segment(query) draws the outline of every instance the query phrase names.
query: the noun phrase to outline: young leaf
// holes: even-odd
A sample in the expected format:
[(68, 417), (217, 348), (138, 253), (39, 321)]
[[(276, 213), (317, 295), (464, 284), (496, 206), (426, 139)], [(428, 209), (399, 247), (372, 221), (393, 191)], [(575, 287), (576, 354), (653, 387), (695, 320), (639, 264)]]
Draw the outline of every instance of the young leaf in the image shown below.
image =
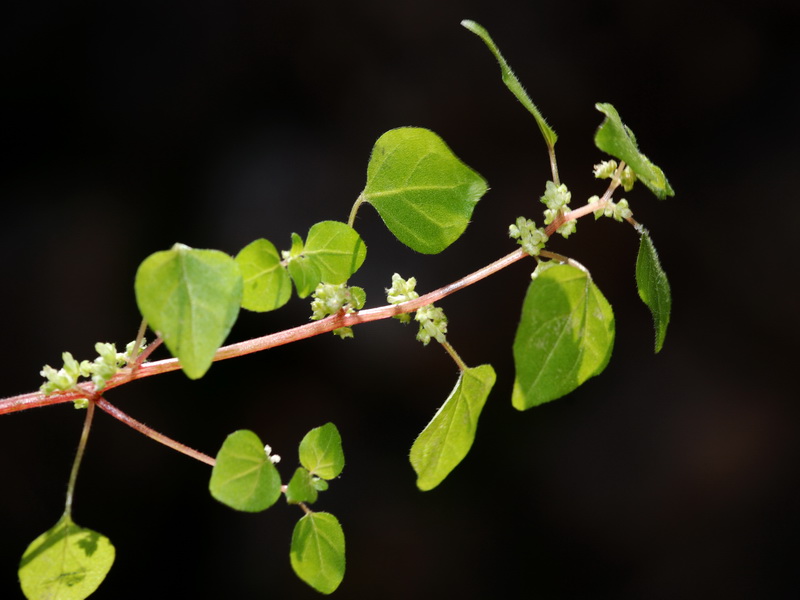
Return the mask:
[(305, 244), (298, 243), (299, 236), (293, 235), (293, 244), (288, 265), (289, 270), (300, 297), (304, 298), (313, 291), (320, 282), (337, 285), (344, 283), (360, 268), (366, 258), (366, 246), (356, 231), (347, 224), (335, 221), (324, 221), (315, 224), (310, 228)]
[(258, 239), (241, 250), (235, 258), (243, 278), (243, 292), (242, 307), (248, 310), (260, 312), (275, 310), (287, 303), (291, 295), (291, 280), (287, 271), (281, 264), (281, 258), (275, 246), (266, 239)]
[(590, 378), (601, 373), (610, 359), (614, 338), (614, 316), (610, 305), (585, 271), (569, 265), (556, 265), (539, 274), (529, 285), (513, 347), (516, 376), (512, 397), (513, 406), (519, 410), (524, 410), (558, 398), (570, 392)]
[(474, 441), (479, 416), (496, 379), (495, 372), (491, 365), (483, 365), (466, 369), (460, 374), (457, 384), (443, 405), (413, 444), (410, 453), (410, 461), (418, 476), (417, 483), (418, 488), (424, 491), (434, 488), (459, 464), (469, 451)]
[(653, 317), (656, 336), (655, 341), (655, 352), (658, 353), (662, 348), (670, 318), (671, 306), (671, 295), (670, 286), (666, 274), (662, 268), (657, 253), (650, 236), (646, 230), (642, 230), (636, 265), (636, 279), (639, 296), (651, 311)]
[(214, 498), (230, 507), (240, 511), (253, 512), (263, 511), (273, 505), (281, 495), (281, 482), (279, 473), (269, 458), (261, 441), (253, 431), (240, 430), (228, 435), (217, 455), (209, 484), (210, 493)]
[(80, 527), (74, 523), (68, 514), (64, 514), (55, 526), (35, 539), (28, 547), (22, 557), (19, 568), (19, 579), (22, 590), (27, 600), (82, 600), (92, 594), (106, 577), (115, 559), (115, 548), (106, 537), (92, 530)]
[(288, 261), (287, 268), (292, 280), (293, 280), (298, 297), (304, 298), (312, 293), (321, 280), (321, 276), (317, 267), (312, 261), (307, 261), (301, 256), (296, 259)]
[(288, 485), (286, 492), (286, 501), (290, 504), (297, 504), (302, 502), (312, 504), (318, 499), (318, 491), (314, 484), (313, 478), (306, 468), (298, 467)]
[(140, 311), (152, 329), (160, 334), (171, 353), (180, 360), (183, 371), (193, 380), (202, 377), (211, 365), (215, 353), (224, 341), (237, 317), (242, 300), (243, 282), (238, 266), (232, 257), (215, 250), (196, 250), (177, 243), (171, 250), (158, 252), (145, 259), (137, 271), (135, 282), (135, 294)]
[(293, 568), (298, 577), (316, 590), (324, 594), (329, 594), (337, 589), (344, 577), (345, 565), (345, 542), (342, 527), (334, 515), (324, 512), (311, 512), (299, 520), (294, 529), (291, 542), (290, 559)]
[(373, 205), (390, 231), (403, 243), (420, 253), (433, 254), (441, 252), (461, 236), (467, 227), (476, 203), (488, 189), (484, 179), (457, 158), (440, 137), (428, 130), (420, 128), (399, 128), (387, 132), (378, 139), (373, 149), (368, 168), (366, 185), (360, 199)]
[(557, 136), (554, 130), (550, 127), (513, 72), (485, 28), (472, 20), (464, 20), (460, 24), (481, 38), (495, 57), (500, 66), (502, 81), (518, 100), (534, 117), (548, 147), (553, 148), (557, 140)]
[(350, 277), (362, 266), (366, 256), (366, 246), (356, 231), (345, 223), (334, 221), (325, 221), (314, 224), (310, 229), (305, 244), (303, 255), (317, 266), (322, 283), (339, 284), (346, 283)]
[(299, 448), (299, 456), (301, 464), (313, 475), (326, 479), (333, 479), (340, 474), (344, 466), (344, 458), (341, 437), (334, 423), (327, 423), (308, 432), (301, 442)]
[(601, 150), (627, 163), (638, 177), (661, 201), (670, 196), (674, 196), (674, 192), (662, 170), (651, 162), (645, 155), (640, 152), (633, 132), (624, 124), (615, 108), (610, 103), (596, 103), (596, 108), (606, 116), (595, 135), (595, 144)]

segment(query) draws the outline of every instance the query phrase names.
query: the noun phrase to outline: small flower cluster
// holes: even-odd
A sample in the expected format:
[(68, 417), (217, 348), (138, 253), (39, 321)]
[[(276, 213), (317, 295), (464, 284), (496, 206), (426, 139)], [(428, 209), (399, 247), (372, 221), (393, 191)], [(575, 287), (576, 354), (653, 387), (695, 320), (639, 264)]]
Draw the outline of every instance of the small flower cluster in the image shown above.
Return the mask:
[[(58, 370), (48, 365), (44, 366), (40, 373), (47, 380), (40, 387), (40, 391), (47, 396), (58, 391), (66, 391), (76, 388), (79, 378), (90, 378), (98, 391), (102, 390), (110, 379), (123, 367), (128, 363), (134, 348), (135, 342), (130, 342), (126, 347), (125, 352), (118, 352), (114, 343), (98, 343), (94, 345), (98, 356), (92, 361), (84, 360), (79, 363), (69, 351), (62, 354), (63, 364), (62, 368)], [(82, 399), (75, 402), (76, 408), (84, 408), (87, 403), (87, 399)], [(138, 352), (144, 351), (144, 339)]]
[[(608, 160), (595, 165), (593, 171), (595, 178), (602, 179), (607, 179), (612, 178), (617, 170), (618, 164), (613, 160)], [(636, 176), (630, 167), (626, 165), (622, 171), (620, 178), (620, 183), (626, 192), (631, 191), (636, 180)]]
[[(416, 339), (426, 345), (434, 338), (441, 343), (446, 342), (447, 318), (442, 309), (431, 304), (419, 308), (416, 312), (414, 318), (419, 324), (419, 329)], [(386, 290), (387, 294), (387, 299), (390, 304), (400, 304), (418, 298), (419, 294), (415, 291), (416, 283), (414, 276), (405, 281), (398, 273), (392, 275), (392, 287)], [(397, 316), (400, 321), (404, 323), (410, 322), (410, 314), (405, 313)]]
[(271, 463), (275, 464), (279, 463), (281, 459), (280, 455), (272, 454), (272, 449), (270, 445), (265, 445), (264, 450), (267, 457)]
[[(546, 189), (544, 194), (539, 200), (547, 206), (547, 208), (544, 213), (545, 219), (545, 225), (548, 225), (569, 211), (569, 204), (571, 200), (571, 192), (569, 192), (565, 184), (561, 184), (557, 186), (551, 181), (546, 182)], [(557, 232), (566, 238), (576, 231), (576, 223), (574, 219), (565, 223), (558, 228)]]
[(443, 310), (431, 304), (422, 307), (416, 311), (415, 320), (419, 322), (419, 331), (417, 334), (416, 339), (426, 345), (433, 339), (441, 343), (446, 342), (447, 322), (448, 322)]
[[(344, 309), (346, 313), (361, 309), (365, 305), (366, 295), (362, 288), (355, 286), (350, 287), (345, 284), (335, 284), (319, 283), (312, 295), (313, 299), (311, 303), (312, 313), (311, 320), (320, 320), (328, 316), (336, 314)], [(333, 333), (344, 339), (353, 337), (352, 327), (343, 327), (334, 330)]]
[[(621, 199), (616, 203), (609, 199), (604, 208), (594, 211), (595, 218), (598, 219), (603, 216), (610, 217), (621, 222), (622, 220), (630, 218), (632, 214), (626, 199)], [(589, 199), (590, 203), (599, 201), (599, 197), (595, 196)]]
[(539, 252), (543, 249), (548, 239), (543, 228), (537, 228), (533, 221), (520, 216), (516, 221), (516, 223), (509, 226), (509, 235), (512, 239), (516, 239), (525, 251), (527, 253), (532, 256), (538, 256)]
[[(414, 277), (404, 280), (399, 274), (394, 273), (392, 277), (392, 287), (386, 290), (387, 300), (390, 304), (400, 304), (418, 298), (419, 294), (415, 291), (416, 281)], [(406, 313), (395, 316), (397, 319), (404, 323), (410, 323), (411, 315)]]

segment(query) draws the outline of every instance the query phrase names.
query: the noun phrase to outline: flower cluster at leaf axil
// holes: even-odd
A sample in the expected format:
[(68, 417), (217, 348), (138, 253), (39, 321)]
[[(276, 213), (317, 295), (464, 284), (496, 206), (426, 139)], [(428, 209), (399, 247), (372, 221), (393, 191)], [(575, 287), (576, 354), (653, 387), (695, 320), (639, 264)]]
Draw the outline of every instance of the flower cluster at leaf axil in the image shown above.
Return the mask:
[[(312, 295), (313, 299), (311, 303), (312, 313), (311, 320), (319, 320), (338, 313), (343, 309), (347, 313), (360, 309), (365, 305), (366, 295), (362, 288), (355, 286), (348, 286), (344, 284), (335, 284), (319, 283)], [(333, 333), (344, 339), (353, 337), (352, 327), (343, 327), (334, 330)]]
[[(548, 207), (544, 212), (545, 220), (545, 225), (548, 225), (564, 215), (569, 211), (569, 204), (571, 200), (571, 192), (569, 192), (565, 184), (556, 185), (553, 181), (548, 181), (546, 184), (545, 194), (539, 200)], [(576, 231), (576, 221), (572, 220), (565, 223), (558, 228), (556, 232), (567, 238)]]
[[(612, 160), (607, 161), (602, 161), (601, 163), (594, 165), (593, 171), (595, 178), (602, 179), (606, 179), (613, 178), (616, 174), (618, 167), (617, 161)], [(620, 184), (626, 192), (631, 191), (636, 180), (636, 176), (632, 169), (627, 164), (619, 175)]]
[[(390, 304), (399, 304), (419, 298), (419, 294), (415, 291), (416, 281), (415, 277), (411, 277), (405, 281), (399, 274), (394, 273), (392, 277), (392, 287), (386, 290), (387, 300)], [(410, 313), (404, 313), (394, 317), (403, 323), (408, 323), (411, 319)]]
[[(446, 342), (447, 318), (442, 309), (431, 304), (418, 308), (413, 318), (420, 324), (416, 339), (426, 345), (434, 338), (441, 343)], [(392, 277), (392, 287), (386, 290), (388, 303), (399, 304), (418, 298), (419, 294), (415, 290), (416, 280), (413, 276), (406, 281), (396, 272)], [(404, 313), (395, 317), (403, 323), (408, 323), (411, 319), (410, 314)]]
[(516, 239), (519, 245), (531, 256), (538, 256), (539, 252), (543, 249), (548, 239), (544, 228), (537, 228), (535, 222), (529, 219), (522, 217), (518, 217), (515, 224), (509, 225), (509, 235), (512, 239)]
[[(609, 217), (621, 222), (622, 220), (630, 218), (632, 214), (626, 199), (621, 199), (616, 203), (609, 199), (606, 203), (604, 207), (598, 210), (594, 211), (595, 218), (598, 219), (604, 216)], [(600, 198), (598, 196), (594, 196), (589, 199), (590, 203), (595, 202), (599, 202)]]
[[(80, 378), (91, 378), (97, 391), (102, 390), (110, 379), (123, 367), (129, 363), (136, 341), (127, 344), (125, 352), (117, 352), (115, 344), (111, 343), (95, 343), (95, 349), (98, 354), (94, 361), (84, 360), (79, 363), (69, 351), (62, 354), (63, 364), (62, 368), (58, 370), (48, 365), (44, 366), (40, 373), (46, 380), (40, 387), (40, 391), (46, 395), (61, 391), (75, 389)], [(76, 409), (85, 407), (87, 401), (83, 399), (75, 402)], [(138, 353), (144, 350), (144, 339)]]

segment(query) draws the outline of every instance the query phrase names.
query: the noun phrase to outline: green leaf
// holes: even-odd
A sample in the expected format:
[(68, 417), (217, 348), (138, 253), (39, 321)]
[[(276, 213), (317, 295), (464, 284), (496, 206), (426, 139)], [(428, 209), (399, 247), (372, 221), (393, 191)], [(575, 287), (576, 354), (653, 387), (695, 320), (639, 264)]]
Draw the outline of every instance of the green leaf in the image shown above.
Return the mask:
[(312, 504), (318, 499), (318, 491), (314, 483), (314, 479), (306, 468), (298, 467), (288, 485), (286, 492), (286, 501), (290, 504), (297, 504), (302, 502)]
[(298, 577), (316, 590), (324, 594), (329, 594), (337, 589), (344, 577), (345, 565), (345, 541), (342, 528), (335, 516), (325, 512), (312, 512), (300, 519), (294, 529), (291, 543), (290, 558), (292, 566)]
[(81, 600), (91, 595), (106, 577), (115, 559), (115, 548), (106, 537), (92, 530), (80, 527), (74, 523), (68, 514), (64, 514), (55, 526), (35, 539), (27, 548), (22, 557), (19, 568), (19, 579), (22, 590), (27, 600)]
[(299, 456), (301, 464), (313, 475), (326, 479), (333, 479), (340, 474), (344, 466), (344, 457), (341, 437), (334, 423), (327, 423), (308, 432), (299, 445)]
[(183, 370), (190, 379), (201, 378), (210, 367), (216, 352), (227, 336), (237, 317), (243, 294), (243, 280), (236, 261), (226, 254), (215, 250), (196, 250), (177, 243), (171, 250), (158, 252), (145, 259), (137, 271), (135, 282), (135, 294), (140, 311), (153, 330), (160, 334), (171, 353), (179, 359)]
[(461, 236), (468, 224), (475, 206), (488, 188), (484, 179), (457, 158), (440, 137), (425, 128), (399, 128), (387, 132), (378, 139), (373, 149), (368, 167), (366, 187), (359, 198), (373, 205), (390, 231), (403, 243), (420, 253), (433, 254), (441, 252)]
[(262, 312), (274, 310), (286, 304), (291, 297), (291, 280), (287, 271), (281, 264), (281, 258), (275, 246), (266, 239), (258, 239), (241, 250), (235, 259), (240, 269), (244, 282), (243, 292), (242, 307), (248, 310)]
[(224, 442), (217, 456), (212, 472), (209, 487), (212, 497), (234, 509), (249, 512), (257, 512), (265, 510), (274, 504), (281, 495), (281, 482), (279, 473), (269, 458), (261, 441), (253, 431), (239, 430), (229, 435)]
[(636, 279), (639, 296), (651, 311), (653, 317), (656, 336), (655, 341), (655, 352), (658, 353), (662, 348), (670, 318), (671, 306), (671, 295), (670, 286), (666, 274), (662, 268), (657, 253), (650, 236), (646, 230), (642, 230), (636, 265)]
[(357, 232), (347, 224), (335, 221), (323, 221), (312, 226), (308, 233), (303, 254), (306, 258), (316, 264), (319, 271), (322, 282), (336, 285), (344, 283), (360, 268), (366, 258), (366, 246)]
[(540, 273), (529, 285), (513, 347), (516, 376), (512, 397), (513, 406), (519, 410), (524, 410), (558, 398), (570, 392), (590, 378), (601, 373), (610, 359), (614, 338), (614, 315), (610, 306), (587, 272), (569, 265), (556, 265)]
[(317, 267), (312, 261), (304, 261), (301, 255), (297, 260), (290, 260), (287, 265), (288, 271), (294, 283), (298, 297), (304, 298), (312, 293), (321, 280), (321, 276)]
[(639, 179), (661, 200), (674, 195), (674, 191), (667, 180), (662, 170), (651, 162), (645, 155), (640, 152), (634, 134), (622, 121), (617, 111), (610, 103), (598, 103), (594, 106), (606, 116), (595, 135), (595, 144), (601, 150), (627, 163)]
[(418, 488), (424, 491), (434, 488), (455, 468), (468, 453), (474, 441), (480, 414), (496, 379), (495, 372), (491, 365), (483, 365), (466, 369), (460, 374), (457, 384), (443, 405), (413, 444), (410, 453), (410, 461), (418, 476), (417, 483)]
[(461, 25), (481, 38), (495, 57), (500, 67), (502, 80), (517, 99), (534, 117), (548, 147), (553, 148), (557, 140), (557, 136), (555, 132), (548, 124), (515, 75), (485, 28), (472, 20), (462, 20)]
[(288, 267), (299, 295), (302, 299), (312, 292), (320, 282), (338, 285), (346, 282), (362, 265), (366, 256), (366, 246), (356, 231), (347, 224), (335, 221), (325, 221), (314, 224), (310, 229), (304, 245), (297, 234), (293, 234), (293, 242)]

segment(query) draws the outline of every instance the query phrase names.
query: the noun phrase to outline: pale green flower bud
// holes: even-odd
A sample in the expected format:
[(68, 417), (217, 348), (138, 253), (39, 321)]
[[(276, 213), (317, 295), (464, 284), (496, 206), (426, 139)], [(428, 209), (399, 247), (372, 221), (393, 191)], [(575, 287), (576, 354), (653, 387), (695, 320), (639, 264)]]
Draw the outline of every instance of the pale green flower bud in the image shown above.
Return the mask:
[(603, 161), (601, 163), (594, 165), (593, 170), (595, 178), (602, 179), (606, 179), (612, 177), (618, 166), (617, 162), (613, 160)]

